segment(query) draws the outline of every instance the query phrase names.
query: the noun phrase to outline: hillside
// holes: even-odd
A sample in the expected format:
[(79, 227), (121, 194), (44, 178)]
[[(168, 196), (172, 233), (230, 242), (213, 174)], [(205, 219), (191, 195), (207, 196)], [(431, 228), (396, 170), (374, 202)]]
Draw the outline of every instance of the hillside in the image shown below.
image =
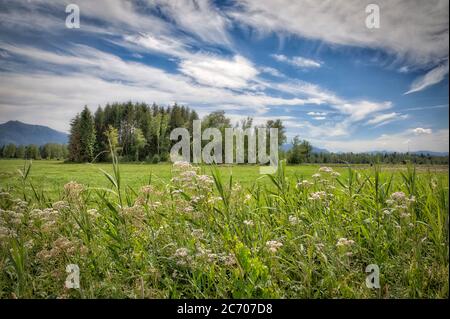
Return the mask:
[(68, 136), (66, 133), (60, 132), (45, 126), (28, 124), (18, 121), (9, 121), (0, 125), (0, 146), (12, 143), (18, 145), (25, 145), (32, 144), (43, 145), (47, 143), (53, 143), (66, 144), (68, 141)]

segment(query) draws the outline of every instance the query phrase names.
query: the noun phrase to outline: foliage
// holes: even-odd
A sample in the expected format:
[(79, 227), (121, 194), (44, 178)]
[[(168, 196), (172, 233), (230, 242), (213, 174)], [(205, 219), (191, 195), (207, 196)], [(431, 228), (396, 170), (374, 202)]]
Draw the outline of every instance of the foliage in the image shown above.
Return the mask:
[[(196, 167), (182, 161), (173, 165), (170, 179), (162, 180), (152, 175), (140, 187), (125, 183), (126, 177), (116, 155), (112, 152), (113, 168), (101, 172), (109, 186), (105, 187), (69, 182), (58, 193), (50, 195), (34, 185), (32, 177), (35, 167), (23, 166), (17, 182), (0, 193), (0, 298), (276, 298), (448, 298), (448, 175), (418, 172), (412, 166), (401, 172), (383, 171), (378, 165), (369, 170), (321, 168), (310, 177), (298, 176), (282, 162), (277, 174), (265, 176), (244, 187), (231, 176), (224, 177), (224, 170), (212, 167)], [(65, 289), (66, 264), (76, 264), (80, 266), (81, 289)], [(380, 289), (368, 289), (365, 285), (365, 267), (369, 264), (378, 264), (381, 270)]]

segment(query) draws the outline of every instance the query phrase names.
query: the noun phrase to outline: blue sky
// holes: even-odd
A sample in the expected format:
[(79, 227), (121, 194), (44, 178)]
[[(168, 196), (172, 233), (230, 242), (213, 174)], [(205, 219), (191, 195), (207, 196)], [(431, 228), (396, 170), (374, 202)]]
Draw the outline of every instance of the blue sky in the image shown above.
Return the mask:
[[(89, 0), (54, 1), (34, 0), (2, 0), (0, 6), (0, 121), (16, 120), (45, 125), (67, 132), (70, 119), (86, 105), (93, 109), (108, 102), (136, 101), (166, 105), (176, 102), (193, 108), (202, 116), (214, 110), (224, 110), (234, 122), (251, 115), (257, 125), (269, 119), (281, 118), (286, 125), (289, 139), (296, 135), (309, 140), (315, 145), (332, 151), (415, 150), (448, 151), (448, 96), (449, 4), (447, 0), (425, 1), (393, 0), (373, 1), (355, 0), (319, 1), (261, 1), (253, 0), (235, 1)], [(365, 24), (367, 14), (364, 9), (370, 2), (380, 6), (380, 29), (368, 29)], [(76, 3), (80, 9), (80, 29), (66, 28), (66, 5)]]

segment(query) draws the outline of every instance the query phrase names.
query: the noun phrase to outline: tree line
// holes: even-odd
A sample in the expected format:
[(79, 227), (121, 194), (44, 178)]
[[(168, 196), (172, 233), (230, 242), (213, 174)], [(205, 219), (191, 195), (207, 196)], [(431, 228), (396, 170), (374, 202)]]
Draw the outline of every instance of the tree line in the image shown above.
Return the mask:
[[(93, 114), (87, 106), (71, 120), (70, 127), (69, 144), (65, 145), (49, 143), (42, 146), (34, 145), (18, 145), (10, 144), (0, 147), (0, 156), (4, 158), (45, 159), (65, 159), (72, 162), (110, 161), (110, 146), (114, 149), (122, 161), (144, 161), (154, 163), (162, 161), (169, 161), (170, 148), (177, 142), (170, 139), (170, 132), (176, 128), (186, 128), (192, 136), (194, 120), (199, 120), (198, 114), (188, 107), (176, 104), (166, 107), (153, 104), (127, 102), (108, 104), (104, 107), (99, 107)], [(284, 152), (282, 147), (286, 142), (286, 132), (283, 122), (279, 119), (269, 120), (260, 125), (254, 125), (252, 117), (248, 117), (233, 126), (244, 130), (262, 128), (278, 128), (279, 159), (287, 159), (289, 164), (314, 163), (334, 163), (367, 164), (377, 163), (392, 164), (403, 164), (408, 162), (418, 164), (448, 164), (448, 156), (432, 156), (428, 154), (390, 153), (333, 153), (325, 152), (319, 153), (313, 152), (313, 147), (309, 141), (301, 139), (297, 136), (293, 138), (290, 149)], [(202, 130), (209, 128), (217, 128), (225, 137), (225, 128), (233, 127), (230, 119), (226, 116), (224, 111), (217, 111), (209, 114), (201, 119)], [(244, 139), (244, 157), (247, 162), (248, 146), (248, 140)], [(267, 138), (267, 153), (269, 149), (269, 139)], [(202, 141), (202, 146), (206, 145), (207, 141)], [(224, 144), (221, 152), (225, 151)]]
[(449, 157), (447, 156), (433, 156), (429, 154), (400, 153), (396, 152), (389, 153), (385, 152), (375, 153), (355, 153), (351, 152), (343, 153), (313, 152), (313, 147), (308, 141), (302, 140), (297, 136), (293, 138), (293, 139), (291, 148), (281, 156), (284, 156), (290, 164), (313, 163), (321, 163), (319, 164), (334, 163), (363, 164), (372, 164), (376, 163), (383, 164), (404, 164), (408, 163), (421, 164), (434, 164), (447, 165)]
[[(162, 107), (155, 104), (135, 103), (120, 103), (108, 104), (103, 108), (99, 106), (93, 114), (87, 106), (72, 119), (69, 140), (69, 160), (75, 162), (102, 161), (108, 161), (110, 145), (117, 151), (117, 155), (124, 161), (144, 161), (156, 163), (169, 160), (171, 147), (177, 142), (170, 139), (170, 132), (176, 128), (186, 128), (192, 136), (194, 120), (199, 120), (199, 115), (188, 107), (175, 104), (167, 107)], [(225, 128), (232, 127), (231, 119), (227, 118), (224, 111), (216, 111), (205, 116), (201, 121), (202, 130), (209, 128), (218, 128), (224, 137)], [(279, 146), (286, 141), (285, 129), (281, 120), (269, 120), (264, 124), (257, 127), (278, 128), (278, 134)], [(233, 126), (244, 129), (255, 128), (252, 118), (247, 118)], [(248, 141), (244, 141), (246, 151), (248, 146)]]
[(26, 145), (17, 145), (10, 143), (0, 147), (0, 157), (4, 158), (31, 159), (51, 159), (60, 160), (67, 159), (68, 155), (68, 147), (64, 144), (48, 143), (44, 145), (40, 146), (34, 144)]

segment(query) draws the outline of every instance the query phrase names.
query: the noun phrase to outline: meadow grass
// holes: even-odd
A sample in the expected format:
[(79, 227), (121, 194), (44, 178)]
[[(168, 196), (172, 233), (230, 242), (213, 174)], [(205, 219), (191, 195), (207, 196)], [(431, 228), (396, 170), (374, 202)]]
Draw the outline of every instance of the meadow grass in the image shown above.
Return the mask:
[[(4, 160), (0, 162), (0, 298), (357, 298), (448, 298), (448, 172), (440, 167), (430, 167), (419, 170), (412, 166), (390, 167), (351, 167), (337, 166), (321, 168), (317, 165), (281, 166), (275, 175), (260, 176), (255, 166), (213, 167), (195, 167), (186, 163), (149, 165), (145, 164), (67, 164), (49, 161), (36, 161), (30, 166), (22, 161)], [(64, 284), (67, 264), (77, 264), (80, 269), (80, 289), (67, 289)], [(380, 269), (380, 289), (367, 289), (365, 267), (376, 263)]]

